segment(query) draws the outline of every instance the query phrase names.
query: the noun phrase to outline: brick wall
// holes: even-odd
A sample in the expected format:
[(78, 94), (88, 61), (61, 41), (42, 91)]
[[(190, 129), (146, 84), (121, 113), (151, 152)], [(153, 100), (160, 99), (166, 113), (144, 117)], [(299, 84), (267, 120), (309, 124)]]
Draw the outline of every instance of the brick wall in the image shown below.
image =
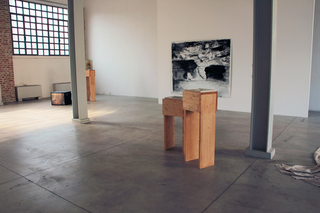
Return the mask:
[(11, 37), (11, 29), (9, 13), (8, 4), (8, 0), (0, 0), (0, 80), (2, 96), (2, 102), (15, 102), (15, 89), (14, 76), (13, 65)]

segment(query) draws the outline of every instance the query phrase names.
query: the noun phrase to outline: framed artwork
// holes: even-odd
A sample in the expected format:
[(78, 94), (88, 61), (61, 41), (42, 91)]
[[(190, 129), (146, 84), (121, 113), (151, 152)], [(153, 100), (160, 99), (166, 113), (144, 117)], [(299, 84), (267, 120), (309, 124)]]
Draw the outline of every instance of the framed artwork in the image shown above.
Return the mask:
[(230, 97), (231, 77), (231, 39), (222, 39), (220, 40), (199, 41), (176, 43), (172, 43), (172, 71), (173, 93), (181, 94), (184, 89), (194, 89), (198, 88), (211, 89), (218, 91), (218, 97)]
[(86, 70), (92, 70), (93, 69), (92, 66), (92, 60), (90, 60), (86, 59)]

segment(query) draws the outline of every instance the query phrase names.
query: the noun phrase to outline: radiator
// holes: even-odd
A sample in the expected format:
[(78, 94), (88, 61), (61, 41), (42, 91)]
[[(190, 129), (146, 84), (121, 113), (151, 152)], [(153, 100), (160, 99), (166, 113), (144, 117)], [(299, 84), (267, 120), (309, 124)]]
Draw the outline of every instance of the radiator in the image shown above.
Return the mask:
[(60, 83), (53, 83), (53, 92), (58, 91), (71, 91), (71, 82), (64, 82)]
[(2, 99), (1, 86), (0, 84), (0, 105), (3, 105)]
[(29, 99), (34, 98), (41, 99), (42, 96), (41, 85), (25, 85), (23, 86), (17, 86), (15, 87), (16, 91), (16, 97), (17, 101), (23, 101), (23, 99)]

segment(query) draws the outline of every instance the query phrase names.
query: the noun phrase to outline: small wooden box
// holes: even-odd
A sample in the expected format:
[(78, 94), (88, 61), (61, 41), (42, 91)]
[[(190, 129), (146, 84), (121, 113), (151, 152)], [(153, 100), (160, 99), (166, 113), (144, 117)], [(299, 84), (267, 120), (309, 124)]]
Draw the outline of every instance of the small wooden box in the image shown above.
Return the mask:
[(182, 101), (182, 97), (177, 96), (173, 96), (171, 97), (167, 97), (163, 99), (163, 115), (171, 116), (182, 117), (184, 116), (183, 105)]
[(56, 92), (51, 92), (51, 104), (54, 105), (70, 105), (72, 103), (71, 100), (71, 92), (69, 91), (54, 91)]
[(183, 109), (188, 111), (195, 112), (200, 112), (201, 110), (201, 96), (205, 94), (216, 93), (217, 93), (217, 91), (208, 89), (191, 89), (187, 90), (184, 90), (183, 93)]

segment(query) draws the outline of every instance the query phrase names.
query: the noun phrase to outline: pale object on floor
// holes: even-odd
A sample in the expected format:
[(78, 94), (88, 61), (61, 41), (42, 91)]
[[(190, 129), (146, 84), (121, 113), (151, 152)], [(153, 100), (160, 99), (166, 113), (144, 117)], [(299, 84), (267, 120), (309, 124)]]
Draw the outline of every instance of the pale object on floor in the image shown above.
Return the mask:
[(275, 164), (275, 165), (281, 173), (290, 175), (296, 179), (300, 180), (304, 180), (304, 181), (320, 187), (320, 148), (318, 148), (315, 152), (314, 154), (314, 158), (317, 165), (315, 166), (303, 166), (297, 165), (291, 166), (283, 164)]

